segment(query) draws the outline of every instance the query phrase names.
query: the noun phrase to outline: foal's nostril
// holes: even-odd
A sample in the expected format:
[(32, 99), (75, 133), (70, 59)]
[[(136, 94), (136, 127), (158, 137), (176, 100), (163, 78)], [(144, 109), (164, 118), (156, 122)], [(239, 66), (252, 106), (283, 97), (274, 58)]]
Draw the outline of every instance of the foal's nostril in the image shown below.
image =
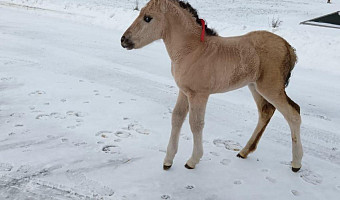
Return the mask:
[(126, 41), (125, 40), (125, 36), (122, 36), (121, 41), (122, 42)]
[(130, 50), (134, 48), (134, 44), (131, 39), (128, 38), (130, 37), (122, 36), (121, 41), (121, 46), (126, 49)]

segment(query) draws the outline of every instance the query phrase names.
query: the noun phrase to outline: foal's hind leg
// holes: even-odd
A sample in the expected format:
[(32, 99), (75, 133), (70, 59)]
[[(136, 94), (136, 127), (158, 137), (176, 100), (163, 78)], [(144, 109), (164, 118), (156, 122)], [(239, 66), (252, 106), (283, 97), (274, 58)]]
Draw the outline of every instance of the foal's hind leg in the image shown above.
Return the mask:
[(287, 121), (290, 127), (292, 140), (292, 170), (295, 172), (299, 171), (301, 167), (301, 162), (303, 154), (303, 151), (300, 136), (300, 127), (301, 123), (300, 108), (297, 104), (288, 97), (284, 89), (284, 88), (276, 90), (271, 89), (270, 91), (268, 88), (268, 84), (262, 84), (257, 84), (256, 90), (279, 110)]
[(256, 150), (257, 146), (258, 143), (266, 127), (269, 122), (275, 111), (275, 107), (266, 100), (256, 91), (255, 86), (252, 84), (248, 86), (253, 96), (257, 106), (259, 118), (258, 119), (258, 123), (253, 133), (246, 146), (241, 150), (237, 156), (243, 158), (247, 158), (248, 154)]
[(173, 111), (172, 116), (172, 127), (171, 134), (169, 142), (167, 149), (166, 157), (165, 157), (163, 165), (164, 170), (168, 169), (172, 166), (173, 160), (177, 152), (178, 148), (179, 136), (181, 128), (188, 112), (189, 108), (189, 106), (187, 98), (184, 93), (180, 91), (179, 94), (176, 105)]

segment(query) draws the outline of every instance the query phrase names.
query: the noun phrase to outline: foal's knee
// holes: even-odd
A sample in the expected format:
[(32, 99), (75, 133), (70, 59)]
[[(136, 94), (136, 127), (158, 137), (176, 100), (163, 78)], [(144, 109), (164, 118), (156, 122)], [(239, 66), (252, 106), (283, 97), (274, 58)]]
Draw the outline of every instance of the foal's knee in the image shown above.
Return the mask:
[(172, 126), (177, 126), (181, 125), (188, 112), (188, 108), (176, 108), (173, 110), (172, 117)]
[(190, 117), (189, 121), (191, 130), (194, 134), (195, 133), (202, 131), (202, 130), (204, 127), (204, 125), (205, 123), (203, 119), (199, 119), (195, 117)]

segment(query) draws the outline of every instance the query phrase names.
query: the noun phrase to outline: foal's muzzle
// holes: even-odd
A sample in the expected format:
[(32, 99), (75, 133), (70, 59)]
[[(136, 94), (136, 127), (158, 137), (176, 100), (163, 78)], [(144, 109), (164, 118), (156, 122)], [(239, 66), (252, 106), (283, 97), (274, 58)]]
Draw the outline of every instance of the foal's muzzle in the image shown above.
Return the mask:
[(129, 37), (123, 36), (122, 35), (121, 41), (121, 45), (122, 47), (128, 49), (126, 50), (130, 50), (133, 49), (135, 45)]

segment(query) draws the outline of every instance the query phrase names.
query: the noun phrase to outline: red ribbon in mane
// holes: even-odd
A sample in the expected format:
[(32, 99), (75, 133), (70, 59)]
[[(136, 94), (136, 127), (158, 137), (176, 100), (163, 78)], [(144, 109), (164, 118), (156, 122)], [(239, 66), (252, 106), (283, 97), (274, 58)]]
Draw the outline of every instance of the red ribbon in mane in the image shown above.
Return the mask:
[(201, 42), (204, 42), (205, 30), (205, 21), (203, 19), (199, 19), (201, 20), (202, 27), (201, 38)]

